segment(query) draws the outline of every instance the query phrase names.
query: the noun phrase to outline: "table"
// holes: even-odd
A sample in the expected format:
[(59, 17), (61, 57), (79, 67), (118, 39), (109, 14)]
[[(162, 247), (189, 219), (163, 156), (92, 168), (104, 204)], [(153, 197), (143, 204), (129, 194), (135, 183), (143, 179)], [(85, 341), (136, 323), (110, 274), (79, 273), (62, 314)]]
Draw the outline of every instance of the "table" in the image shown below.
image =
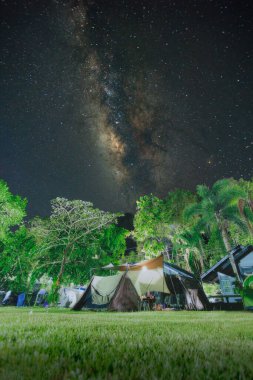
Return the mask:
[(155, 297), (145, 297), (141, 299), (141, 311), (142, 309), (145, 310), (153, 310), (153, 307), (156, 300)]

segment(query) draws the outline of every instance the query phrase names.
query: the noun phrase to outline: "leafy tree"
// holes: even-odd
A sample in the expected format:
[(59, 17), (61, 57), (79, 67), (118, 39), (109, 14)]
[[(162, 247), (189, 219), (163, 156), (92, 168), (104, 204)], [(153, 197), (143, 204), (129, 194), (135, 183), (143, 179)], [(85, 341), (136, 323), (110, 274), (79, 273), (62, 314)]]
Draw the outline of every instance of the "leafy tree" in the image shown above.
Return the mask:
[(175, 191), (171, 192), (170, 191), (165, 199), (166, 208), (168, 216), (168, 219), (175, 225), (185, 224), (184, 215), (183, 213), (185, 208), (190, 204), (191, 204), (197, 201), (196, 195), (189, 191), (181, 189), (176, 189)]
[(139, 201), (137, 201), (137, 212), (134, 219), (134, 231), (133, 235), (136, 240), (139, 253), (144, 252), (149, 257), (158, 255), (163, 252), (169, 255), (168, 251), (171, 247), (171, 241), (178, 227), (182, 223), (182, 216), (185, 206), (194, 201), (195, 199), (194, 195), (188, 191), (178, 189), (169, 193), (165, 199), (160, 199), (152, 194), (141, 197)]
[(246, 246), (249, 245), (253, 245), (253, 235), (248, 231), (244, 231), (237, 226), (236, 224), (232, 223), (229, 226), (229, 233), (234, 244), (235, 245), (242, 245)]
[[(194, 203), (186, 208), (184, 215), (188, 220), (194, 217), (204, 223), (207, 231), (212, 231), (213, 228), (218, 228), (221, 235), (224, 246), (228, 253), (231, 249), (231, 238), (229, 234), (229, 225), (232, 223), (236, 225), (241, 229), (245, 231), (245, 224), (242, 220), (238, 208), (238, 200), (244, 196), (244, 192), (239, 186), (235, 184), (234, 180), (228, 179), (223, 179), (215, 183), (211, 189), (209, 187), (202, 185), (197, 186), (197, 194), (199, 198), (199, 202)], [(235, 273), (239, 280), (239, 275), (232, 255), (230, 255), (230, 261)]]
[[(196, 195), (189, 191), (180, 189), (176, 189), (175, 191), (169, 193), (165, 200), (167, 209), (169, 210), (169, 217), (171, 230), (170, 239), (172, 243), (172, 255), (171, 259), (179, 265), (181, 265), (189, 270), (194, 270), (198, 267), (203, 267), (203, 254), (202, 241), (201, 243), (202, 238), (199, 232), (193, 224), (187, 223), (184, 218), (184, 209), (191, 204), (196, 201)], [(197, 272), (199, 272), (198, 268)]]
[[(191, 226), (183, 225), (179, 225), (176, 229), (172, 239), (173, 247), (173, 253), (176, 253), (175, 257), (178, 264), (183, 266), (197, 274), (200, 275), (206, 267), (207, 260), (205, 251), (203, 245), (203, 238), (201, 234), (200, 226), (197, 224)], [(183, 260), (180, 261), (180, 253)]]
[(112, 224), (102, 229), (102, 230), (97, 233), (97, 238), (91, 242), (85, 245), (91, 252), (87, 255), (89, 259), (82, 274), (83, 279), (85, 273), (86, 280), (90, 279), (91, 275), (93, 269), (96, 268), (96, 274), (106, 275), (106, 273), (102, 270), (100, 268), (110, 263), (118, 264), (124, 257), (126, 249), (126, 237), (129, 232), (123, 228), (119, 227), (114, 224)]
[(26, 215), (26, 210), (27, 200), (11, 193), (6, 182), (0, 179), (0, 286), (5, 289), (8, 288), (14, 291), (25, 287), (25, 275), (27, 267), (29, 264), (28, 256), (29, 246), (26, 228), (22, 224), (23, 220)]
[(137, 212), (134, 218), (134, 230), (133, 235), (137, 242), (137, 247), (139, 252), (145, 252), (146, 256), (155, 256), (159, 254), (165, 250), (167, 241), (166, 242), (166, 238), (168, 238), (170, 231), (169, 220), (169, 216), (165, 206), (165, 202), (152, 194), (150, 195), (146, 195), (140, 198), (137, 202)]
[(9, 233), (7, 238), (5, 240), (5, 246), (3, 251), (0, 255), (0, 287), (3, 289), (9, 289), (15, 292), (27, 291), (27, 282), (32, 265), (34, 249), (35, 249), (35, 242), (33, 238), (25, 226), (21, 226), (20, 228), (13, 233)]
[(246, 181), (242, 179), (240, 179), (239, 184), (238, 184), (243, 191), (238, 201), (238, 205), (239, 211), (241, 216), (248, 228), (248, 231), (253, 238), (253, 224), (252, 226), (253, 220), (253, 179), (249, 181)]
[(207, 269), (212, 266), (220, 260), (226, 254), (223, 241), (219, 230), (218, 226), (214, 226), (208, 233), (208, 239), (204, 247), (206, 255), (207, 261), (207, 265), (205, 269)]
[(13, 227), (20, 225), (26, 215), (27, 200), (17, 195), (13, 195), (10, 191), (8, 186), (6, 182), (0, 179), (0, 241), (4, 242), (4, 240)]
[[(102, 211), (93, 207), (92, 203), (79, 200), (75, 200), (71, 201), (64, 198), (57, 198), (51, 201), (52, 209), (52, 213), (48, 219), (35, 218), (32, 222), (31, 226), (31, 230), (36, 238), (37, 244), (37, 257), (33, 264), (32, 277), (36, 276), (44, 271), (56, 278), (56, 285), (59, 286), (65, 273), (65, 277), (70, 279), (72, 274), (77, 271), (77, 267), (84, 268), (92, 256), (96, 254), (99, 240), (99, 234), (104, 228), (109, 226), (117, 220), (118, 215)], [(70, 268), (66, 273), (66, 267)]]
[(114, 224), (112, 224), (107, 227), (103, 228), (99, 233), (97, 241), (97, 250), (96, 254), (100, 264), (105, 265), (111, 262), (118, 264), (124, 256), (126, 248), (126, 238), (129, 232), (123, 228), (119, 227)]

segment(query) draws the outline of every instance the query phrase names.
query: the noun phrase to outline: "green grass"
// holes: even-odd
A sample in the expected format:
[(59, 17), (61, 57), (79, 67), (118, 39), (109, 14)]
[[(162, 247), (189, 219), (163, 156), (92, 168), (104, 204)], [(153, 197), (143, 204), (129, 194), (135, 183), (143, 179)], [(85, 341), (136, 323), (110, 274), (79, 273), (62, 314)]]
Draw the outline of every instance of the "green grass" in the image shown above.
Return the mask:
[(0, 378), (8, 380), (19, 379), (65, 379), (181, 379), (253, 379), (253, 313), (241, 312), (150, 312), (132, 313), (72, 312), (68, 310), (51, 310), (32, 309), (0, 308)]

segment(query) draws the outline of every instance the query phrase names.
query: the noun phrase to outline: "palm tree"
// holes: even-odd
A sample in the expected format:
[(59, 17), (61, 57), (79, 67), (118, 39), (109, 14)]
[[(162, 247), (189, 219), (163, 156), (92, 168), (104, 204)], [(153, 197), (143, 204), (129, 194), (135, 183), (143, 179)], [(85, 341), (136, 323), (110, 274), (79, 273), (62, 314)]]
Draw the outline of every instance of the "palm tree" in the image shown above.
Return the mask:
[(201, 223), (197, 223), (190, 226), (184, 226), (180, 225), (174, 232), (172, 239), (174, 251), (178, 252), (182, 252), (183, 254), (184, 261), (186, 265), (186, 269), (191, 270), (191, 263), (194, 262), (194, 272), (198, 271), (198, 275), (203, 271), (205, 267), (206, 255), (203, 247), (202, 236), (203, 229), (201, 227)]
[(201, 221), (205, 226), (208, 232), (217, 226), (221, 234), (224, 246), (229, 256), (233, 270), (240, 283), (242, 282), (232, 254), (230, 254), (231, 249), (231, 245), (229, 233), (229, 224), (232, 223), (236, 224), (239, 228), (245, 231), (246, 225), (244, 221), (241, 217), (238, 208), (238, 200), (245, 195), (244, 191), (231, 179), (224, 179), (216, 182), (211, 189), (204, 185), (197, 186), (197, 194), (199, 198), (199, 202), (194, 203), (186, 208), (184, 214), (187, 220), (196, 219)]
[(250, 234), (253, 236), (253, 228), (252, 224), (253, 220), (253, 181), (246, 181), (242, 179), (239, 181), (239, 185), (244, 191), (244, 196), (239, 199), (238, 202), (238, 206), (241, 217), (243, 219), (247, 226)]

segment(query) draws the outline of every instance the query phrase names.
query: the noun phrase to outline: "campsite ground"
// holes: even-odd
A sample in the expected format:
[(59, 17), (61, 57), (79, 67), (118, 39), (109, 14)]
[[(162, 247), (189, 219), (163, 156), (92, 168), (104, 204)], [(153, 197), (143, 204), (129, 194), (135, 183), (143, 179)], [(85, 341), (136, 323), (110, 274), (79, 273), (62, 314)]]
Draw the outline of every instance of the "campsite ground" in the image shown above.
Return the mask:
[(69, 310), (43, 309), (19, 309), (9, 307), (0, 309), (0, 379), (93, 379), (222, 379), (253, 379), (253, 313), (245, 312), (150, 312), (128, 313), (75, 312)]

